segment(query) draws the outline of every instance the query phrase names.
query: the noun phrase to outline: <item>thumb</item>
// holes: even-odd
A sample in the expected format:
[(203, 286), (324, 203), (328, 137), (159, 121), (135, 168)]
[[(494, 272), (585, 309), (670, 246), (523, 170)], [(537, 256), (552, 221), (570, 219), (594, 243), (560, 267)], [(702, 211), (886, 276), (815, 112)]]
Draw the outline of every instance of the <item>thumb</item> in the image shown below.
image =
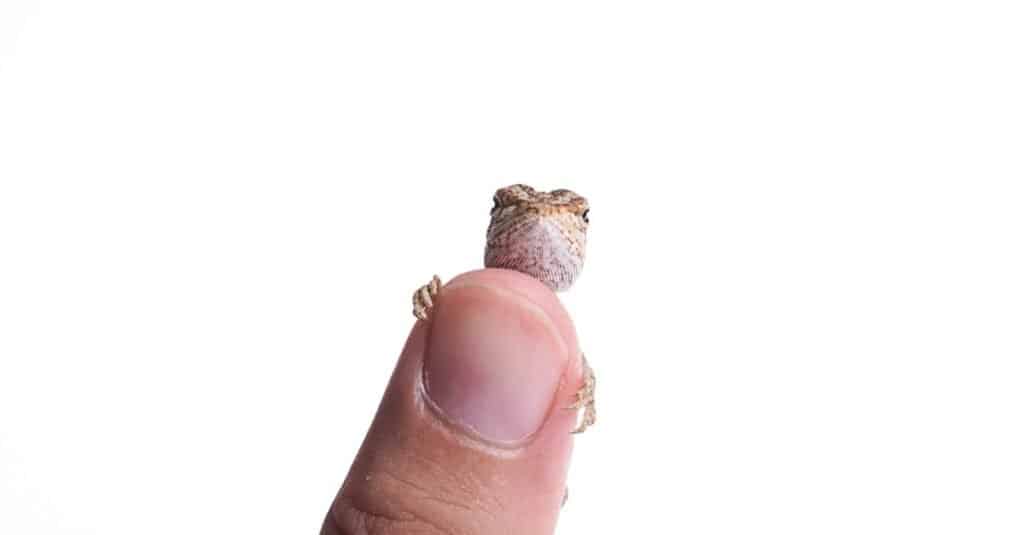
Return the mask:
[(567, 410), (581, 381), (581, 360), (571, 321), (555, 295), (539, 281), (514, 271), (488, 269), (460, 275), (442, 289), (427, 321), (418, 321), (411, 332), (369, 432), (325, 521), (322, 535), (417, 533), (435, 534), (552, 534), (563, 497), (576, 412)]

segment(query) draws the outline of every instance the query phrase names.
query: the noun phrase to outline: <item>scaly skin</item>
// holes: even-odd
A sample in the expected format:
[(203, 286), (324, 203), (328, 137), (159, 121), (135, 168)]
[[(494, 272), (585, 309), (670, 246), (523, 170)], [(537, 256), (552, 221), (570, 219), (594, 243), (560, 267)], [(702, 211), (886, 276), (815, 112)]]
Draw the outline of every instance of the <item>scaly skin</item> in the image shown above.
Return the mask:
[[(486, 267), (512, 269), (533, 276), (555, 291), (566, 291), (577, 278), (584, 262), (589, 208), (587, 200), (574, 192), (564, 189), (542, 192), (525, 185), (512, 185), (498, 190), (495, 194), (484, 254)], [(594, 395), (596, 381), (593, 371), (583, 357), (584, 383), (577, 393), (575, 402), (569, 409), (584, 408), (584, 416), (573, 433), (580, 433), (596, 422)], [(441, 280), (435, 275), (430, 282), (413, 293), (413, 314), (421, 320), (426, 320), (435, 296), (441, 291)]]
[(485, 252), (485, 267), (513, 269), (535, 277), (555, 291), (567, 291), (578, 275), (584, 263), (589, 206), (586, 199), (568, 190), (563, 189), (550, 192), (540, 192), (522, 184), (499, 189), (494, 198)]

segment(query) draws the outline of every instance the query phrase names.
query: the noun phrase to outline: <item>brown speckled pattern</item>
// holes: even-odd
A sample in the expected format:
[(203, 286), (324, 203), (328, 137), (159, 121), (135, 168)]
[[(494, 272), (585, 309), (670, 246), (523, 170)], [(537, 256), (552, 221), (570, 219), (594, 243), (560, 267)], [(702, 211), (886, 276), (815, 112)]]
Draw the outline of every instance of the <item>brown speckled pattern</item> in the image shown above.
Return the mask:
[(556, 291), (566, 290), (572, 285), (582, 268), (585, 256), (588, 204), (585, 198), (569, 190), (561, 189), (548, 192), (538, 191), (526, 185), (514, 185), (497, 190), (495, 195), (485, 249), (485, 266), (512, 269), (531, 275)]

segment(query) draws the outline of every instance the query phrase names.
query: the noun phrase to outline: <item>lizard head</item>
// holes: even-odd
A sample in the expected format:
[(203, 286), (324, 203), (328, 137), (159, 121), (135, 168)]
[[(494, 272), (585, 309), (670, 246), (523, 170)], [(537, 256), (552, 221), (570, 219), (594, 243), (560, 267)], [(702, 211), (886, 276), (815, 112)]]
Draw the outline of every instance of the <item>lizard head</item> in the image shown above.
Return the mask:
[(559, 189), (548, 192), (538, 191), (526, 185), (513, 185), (497, 190), (490, 216), (485, 252), (485, 266), (517, 270), (532, 276), (556, 291), (566, 290), (572, 285), (581, 270), (585, 256), (586, 236), (589, 223), (589, 205), (585, 198), (569, 190)]

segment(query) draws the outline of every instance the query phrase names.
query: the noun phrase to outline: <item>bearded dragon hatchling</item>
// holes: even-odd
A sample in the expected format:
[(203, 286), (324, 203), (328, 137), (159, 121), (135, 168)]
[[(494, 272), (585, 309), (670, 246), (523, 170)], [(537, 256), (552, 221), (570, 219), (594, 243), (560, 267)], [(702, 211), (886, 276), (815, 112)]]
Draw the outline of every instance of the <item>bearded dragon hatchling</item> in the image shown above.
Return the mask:
[[(588, 224), (589, 206), (585, 198), (569, 190), (560, 189), (549, 192), (538, 191), (526, 185), (513, 185), (497, 190), (491, 211), (485, 250), (485, 266), (516, 270), (534, 277), (555, 291), (564, 291), (572, 285), (583, 265)], [(595, 374), (583, 356), (584, 385), (576, 392), (576, 400), (568, 409), (584, 408), (584, 416), (573, 433), (580, 433), (596, 422), (596, 414), (594, 397), (596, 384)], [(441, 280), (435, 275), (431, 281), (413, 293), (413, 314), (421, 320), (426, 320), (433, 301), (441, 288)]]

